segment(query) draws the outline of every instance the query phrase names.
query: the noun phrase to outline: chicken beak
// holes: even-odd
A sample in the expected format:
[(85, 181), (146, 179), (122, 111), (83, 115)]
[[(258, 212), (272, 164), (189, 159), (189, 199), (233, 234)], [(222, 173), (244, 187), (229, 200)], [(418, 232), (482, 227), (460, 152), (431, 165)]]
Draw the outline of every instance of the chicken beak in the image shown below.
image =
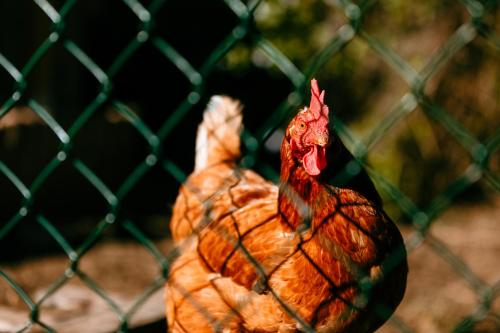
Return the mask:
[(329, 140), (328, 136), (326, 135), (321, 135), (317, 137), (314, 143), (315, 144), (321, 147), (325, 147), (328, 144)]

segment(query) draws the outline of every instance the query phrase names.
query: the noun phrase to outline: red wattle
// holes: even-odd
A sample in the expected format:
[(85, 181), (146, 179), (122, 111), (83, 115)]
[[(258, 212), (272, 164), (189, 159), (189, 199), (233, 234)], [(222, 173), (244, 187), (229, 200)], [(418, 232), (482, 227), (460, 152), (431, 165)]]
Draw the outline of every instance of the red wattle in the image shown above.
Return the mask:
[(321, 147), (314, 144), (309, 151), (309, 152), (304, 155), (303, 160), (303, 166), (306, 172), (310, 175), (315, 176), (320, 174), (322, 170), (326, 167), (327, 162), (326, 161), (326, 151), (325, 147)]

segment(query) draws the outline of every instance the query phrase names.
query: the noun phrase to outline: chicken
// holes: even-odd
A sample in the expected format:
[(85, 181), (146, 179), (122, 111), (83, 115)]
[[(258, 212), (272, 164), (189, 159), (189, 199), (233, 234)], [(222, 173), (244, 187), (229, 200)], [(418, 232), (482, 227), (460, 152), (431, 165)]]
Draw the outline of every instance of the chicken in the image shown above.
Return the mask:
[(324, 103), (324, 91), (320, 93), (316, 80), (311, 80), (311, 105), (300, 110), (288, 125), (281, 147), (281, 169), (279, 186), (267, 181), (253, 171), (238, 168), (237, 160), (240, 155), (240, 134), (242, 126), (241, 105), (225, 95), (212, 97), (197, 132), (195, 169), (181, 188), (173, 208), (170, 229), (180, 254), (170, 268), (166, 289), (166, 312), (169, 332), (357, 332), (373, 332), (388, 319), (402, 299), (406, 287), (407, 265), (403, 240), (398, 230), (382, 209), (380, 198), (366, 173), (362, 172), (341, 188), (327, 183), (333, 174), (341, 171), (352, 157), (330, 126), (329, 109)]

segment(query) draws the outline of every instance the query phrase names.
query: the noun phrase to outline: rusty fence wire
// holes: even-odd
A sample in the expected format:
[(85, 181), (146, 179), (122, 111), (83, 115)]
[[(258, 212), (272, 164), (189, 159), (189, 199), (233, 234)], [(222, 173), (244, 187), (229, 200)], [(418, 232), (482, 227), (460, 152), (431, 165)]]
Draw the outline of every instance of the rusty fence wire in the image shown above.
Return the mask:
[[(490, 167), (489, 160), (500, 148), (500, 130), (490, 137), (480, 140), (449, 112), (426, 94), (425, 89), (428, 82), (456, 53), (476, 39), (485, 39), (498, 52), (500, 48), (500, 38), (484, 18), (490, 9), (498, 6), (497, 1), (462, 0), (458, 2), (468, 11), (469, 19), (458, 28), (425, 63), (419, 71), (381, 40), (364, 29), (363, 22), (365, 11), (371, 6), (378, 6), (374, 1), (353, 2), (348, 0), (327, 1), (347, 20), (319, 52), (312, 56), (308, 66), (299, 68), (259, 30), (255, 22), (254, 12), (266, 1), (220, 0), (231, 11), (236, 23), (232, 29), (206, 57), (201, 65), (194, 65), (164, 37), (155, 32), (155, 23), (163, 19), (158, 13), (169, 1), (159, 0), (144, 2), (136, 0), (123, 0), (122, 4), (132, 13), (137, 32), (124, 48), (116, 53), (110, 66), (106, 68), (100, 67), (78, 42), (65, 35), (65, 30), (77, 8), (78, 0), (63, 1), (57, 7), (47, 0), (33, 0), (37, 10), (42, 12), (51, 22), (50, 30), (44, 32), (45, 38), (22, 67), (17, 65), (0, 50), (0, 70), (7, 74), (13, 87), (8, 93), (7, 99), (0, 101), (0, 120), (21, 103), (28, 106), (51, 130), (59, 142), (58, 150), (30, 184), (23, 182), (14, 169), (0, 158), (0, 177), (6, 178), (17, 190), (22, 197), (14, 214), (0, 223), (0, 242), (8, 241), (13, 229), (25, 222), (28, 217), (33, 218), (67, 255), (67, 270), (54, 281), (43, 296), (35, 301), (0, 265), (0, 275), (29, 308), (29, 316), (19, 332), (29, 331), (34, 325), (50, 332), (55, 330), (41, 320), (40, 308), (51, 296), (71, 279), (78, 278), (91, 290), (104, 300), (120, 321), (118, 331), (124, 332), (128, 330), (130, 319), (151, 295), (164, 286), (172, 259), (176, 256), (176, 249), (166, 255), (162, 254), (151, 239), (141, 231), (133, 217), (124, 214), (123, 201), (132, 190), (137, 187), (152, 168), (159, 168), (176, 179), (180, 185), (191, 171), (181, 168), (162, 148), (177, 126), (206, 98), (207, 79), (224, 57), (243, 40), (250, 43), (289, 80), (292, 88), (276, 109), (270, 110), (267, 117), (256, 130), (244, 130), (242, 137), (245, 153), (242, 159), (243, 167), (252, 168), (261, 163), (259, 156), (264, 143), (307, 98), (309, 80), (319, 72), (323, 65), (356, 39), (360, 40), (378, 55), (407, 85), (406, 92), (391, 110), (377, 123), (373, 125), (369, 134), (360, 139), (340, 119), (336, 119), (336, 129), (355, 157), (341, 177), (351, 177), (360, 171), (369, 152), (384, 135), (419, 107), (431, 121), (440, 124), (470, 155), (471, 163), (463, 174), (450, 183), (424, 207), (418, 205), (374, 168), (363, 165), (385, 195), (393, 200), (414, 227), (414, 231), (406, 241), (407, 248), (410, 252), (430, 237), (427, 232), (432, 224), (458, 196), (480, 180), (487, 182), (497, 192), (500, 188), (500, 177)], [(123, 309), (89, 276), (79, 266), (81, 259), (99, 242), (102, 234), (116, 223), (122, 225), (156, 260), (160, 270), (157, 277), (128, 310)], [(110, 105), (135, 128), (147, 145), (148, 152), (116, 190), (112, 190), (87, 163), (74, 153), (74, 145), (80, 131), (104, 105)], [(152, 129), (130, 105), (116, 97), (114, 81), (127, 63), (145, 44), (161, 52), (164, 61), (176, 67), (191, 86), (175, 109), (158, 111), (166, 115), (158, 129)], [(35, 204), (41, 190), (54, 172), (63, 165), (69, 165), (86, 179), (106, 201), (106, 213), (78, 247), (72, 246), (43, 210), (37, 209)], [(54, 48), (62, 48), (93, 77), (97, 91), (90, 103), (82, 107), (77, 118), (68, 126), (61, 125), (59, 120), (30, 94), (30, 74), (42, 63), (45, 56)], [(466, 332), (489, 311), (500, 290), (500, 281), (495, 285), (484, 284), (465, 263), (437, 239), (430, 239), (433, 248), (470, 286), (477, 296), (477, 308), (454, 327), (453, 332)], [(391, 322), (400, 332), (412, 332), (411, 328), (396, 316)], [(259, 166), (267, 178), (276, 179), (278, 173), (271, 167), (264, 164)], [(303, 323), (304, 330), (311, 331), (307, 323)]]

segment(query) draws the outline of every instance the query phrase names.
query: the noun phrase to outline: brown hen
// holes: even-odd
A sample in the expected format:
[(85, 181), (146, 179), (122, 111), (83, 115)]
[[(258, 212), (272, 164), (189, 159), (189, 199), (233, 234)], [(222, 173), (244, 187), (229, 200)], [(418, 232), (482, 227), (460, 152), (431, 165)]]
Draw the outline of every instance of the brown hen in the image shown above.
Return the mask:
[(195, 169), (181, 189), (174, 206), (170, 228), (180, 254), (171, 267), (166, 288), (166, 311), (169, 332), (357, 332), (373, 332), (388, 319), (402, 299), (406, 285), (407, 265), (403, 240), (398, 230), (382, 209), (380, 199), (372, 183), (363, 171), (340, 188), (326, 182), (342, 170), (353, 158), (330, 127), (328, 107), (324, 103), (324, 91), (320, 93), (317, 83), (313, 79), (310, 106), (300, 110), (287, 127), (281, 148), (281, 181), (278, 187), (252, 171), (238, 168), (236, 162), (240, 155), (240, 136), (242, 118), (239, 103), (227, 97), (215, 96), (210, 101), (197, 135)]

